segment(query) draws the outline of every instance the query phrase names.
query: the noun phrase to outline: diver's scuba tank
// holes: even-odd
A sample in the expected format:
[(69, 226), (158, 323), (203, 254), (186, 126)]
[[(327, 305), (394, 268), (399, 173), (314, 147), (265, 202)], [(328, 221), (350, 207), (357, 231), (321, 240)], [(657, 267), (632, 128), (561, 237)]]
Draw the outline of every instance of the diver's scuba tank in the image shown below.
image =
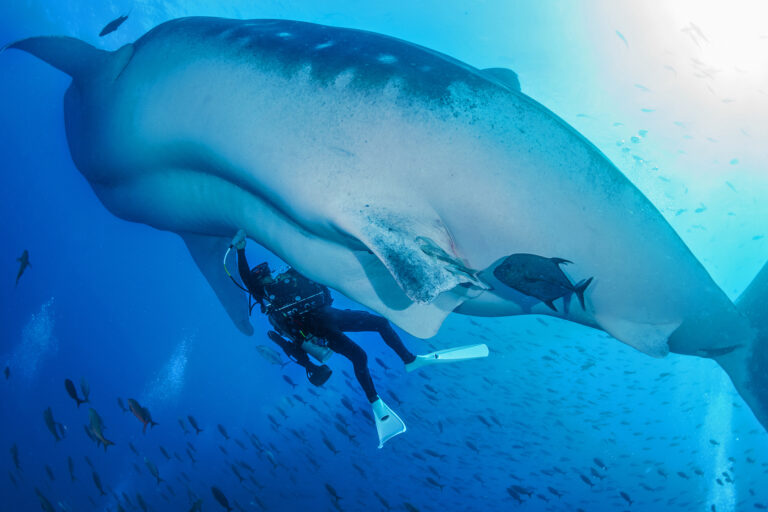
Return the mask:
[[(289, 358), (301, 365), (305, 368), (308, 379), (315, 386), (321, 386), (329, 379), (332, 374), (332, 370), (327, 365), (323, 364), (319, 366), (312, 363), (307, 356), (308, 350), (294, 342), (286, 340), (275, 331), (269, 331), (268, 336), (271, 340), (278, 344)], [(304, 343), (312, 346), (312, 350), (320, 349), (331, 350), (326, 347), (322, 347), (314, 343), (304, 341)]]
[(319, 362), (324, 363), (332, 356), (333, 352), (329, 347), (322, 345), (317, 342), (317, 338), (313, 336), (309, 336), (301, 343), (300, 347)]

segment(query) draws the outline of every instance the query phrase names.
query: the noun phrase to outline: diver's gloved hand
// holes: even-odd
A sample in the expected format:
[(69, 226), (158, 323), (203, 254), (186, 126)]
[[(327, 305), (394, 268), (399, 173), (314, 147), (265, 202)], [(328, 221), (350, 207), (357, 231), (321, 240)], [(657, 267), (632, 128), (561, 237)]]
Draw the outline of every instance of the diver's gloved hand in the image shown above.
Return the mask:
[(246, 232), (240, 228), (237, 232), (231, 242), (231, 246), (235, 247), (237, 250), (241, 250), (245, 248), (246, 244)]

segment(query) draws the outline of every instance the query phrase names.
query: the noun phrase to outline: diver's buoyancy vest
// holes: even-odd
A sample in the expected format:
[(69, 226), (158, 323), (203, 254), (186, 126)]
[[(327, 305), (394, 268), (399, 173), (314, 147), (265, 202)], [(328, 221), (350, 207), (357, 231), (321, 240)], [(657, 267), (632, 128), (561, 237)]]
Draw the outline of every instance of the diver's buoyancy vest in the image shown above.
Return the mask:
[(274, 282), (264, 286), (265, 300), (268, 304), (267, 309), (267, 314), (276, 314), (288, 319), (291, 319), (332, 303), (332, 299), (328, 288), (313, 281), (302, 275), (294, 269), (291, 268), (276, 277)]

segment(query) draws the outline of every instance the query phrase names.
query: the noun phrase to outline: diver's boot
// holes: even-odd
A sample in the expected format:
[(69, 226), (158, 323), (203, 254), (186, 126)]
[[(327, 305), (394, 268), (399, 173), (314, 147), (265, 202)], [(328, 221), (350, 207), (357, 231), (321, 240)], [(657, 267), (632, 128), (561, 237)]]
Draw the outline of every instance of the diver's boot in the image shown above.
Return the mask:
[(483, 344), (477, 344), (441, 350), (424, 355), (417, 355), (415, 360), (409, 363), (405, 364), (406, 371), (410, 372), (431, 364), (459, 361), (486, 357), (490, 354), (487, 345)]
[(381, 398), (379, 398), (371, 404), (375, 420), (379, 441), (378, 449), (381, 449), (386, 441), (397, 435), (403, 433), (407, 430), (405, 424), (396, 413), (385, 404)]

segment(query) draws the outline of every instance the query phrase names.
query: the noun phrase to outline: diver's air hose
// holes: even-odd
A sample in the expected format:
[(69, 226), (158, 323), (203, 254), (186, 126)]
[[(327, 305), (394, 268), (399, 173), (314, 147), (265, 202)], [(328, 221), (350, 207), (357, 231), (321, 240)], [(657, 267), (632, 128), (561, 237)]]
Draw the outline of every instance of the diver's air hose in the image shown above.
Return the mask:
[(224, 255), (223, 264), (226, 273), (233, 283), (241, 289), (246, 292), (249, 293), (247, 289), (240, 285), (231, 274), (228, 269), (227, 264), (226, 262), (229, 254), (233, 246), (231, 244)]

